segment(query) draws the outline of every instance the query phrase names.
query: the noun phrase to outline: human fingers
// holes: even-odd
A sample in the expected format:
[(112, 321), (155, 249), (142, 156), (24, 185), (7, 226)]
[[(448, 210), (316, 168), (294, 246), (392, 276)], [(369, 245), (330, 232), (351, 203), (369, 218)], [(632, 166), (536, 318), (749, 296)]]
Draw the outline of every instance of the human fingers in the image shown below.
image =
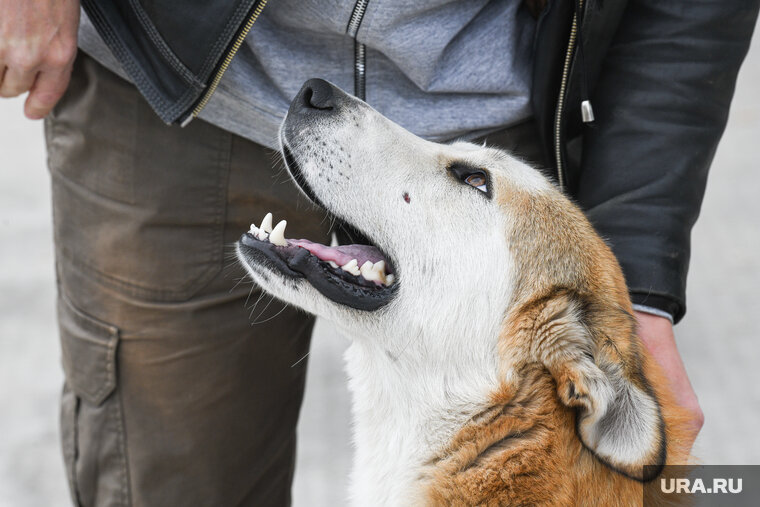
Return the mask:
[(28, 91), (33, 86), (38, 69), (31, 67), (26, 68), (13, 66), (14, 67), (7, 67), (0, 86), (0, 96), (8, 98), (17, 96)]
[(61, 69), (43, 70), (38, 74), (25, 103), (24, 110), (25, 115), (30, 119), (40, 119), (46, 116), (52, 109), (64, 93), (69, 83), (72, 68), (70, 64), (69, 66)]

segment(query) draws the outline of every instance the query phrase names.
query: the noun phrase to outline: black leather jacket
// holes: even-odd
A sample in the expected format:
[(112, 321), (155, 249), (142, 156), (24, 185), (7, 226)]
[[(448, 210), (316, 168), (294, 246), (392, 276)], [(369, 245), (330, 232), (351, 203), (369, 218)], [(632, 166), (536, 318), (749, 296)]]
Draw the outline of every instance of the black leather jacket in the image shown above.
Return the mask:
[[(633, 301), (669, 312), (678, 321), (685, 313), (685, 289), (690, 250), (690, 232), (701, 206), (708, 169), (726, 122), (738, 70), (747, 50), (758, 12), (758, 0), (549, 0), (539, 16), (535, 42), (532, 103), (546, 157), (555, 166), (558, 183), (585, 209), (592, 222), (611, 245), (624, 270)], [(265, 0), (85, 0), (81, 1), (92, 22), (150, 104), (165, 122), (182, 124), (193, 118), (208, 100), (232, 57), (264, 6)], [(582, 102), (589, 101), (596, 119), (583, 123)]]

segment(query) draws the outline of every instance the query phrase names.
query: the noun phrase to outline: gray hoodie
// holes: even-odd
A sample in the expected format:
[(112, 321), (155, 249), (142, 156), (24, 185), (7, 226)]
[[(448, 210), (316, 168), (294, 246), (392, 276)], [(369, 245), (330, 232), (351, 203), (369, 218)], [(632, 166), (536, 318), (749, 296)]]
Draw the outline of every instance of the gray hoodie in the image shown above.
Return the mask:
[[(269, 147), (277, 147), (277, 131), (292, 98), (306, 79), (319, 76), (350, 92), (354, 92), (355, 64), (355, 39), (365, 47), (366, 101), (383, 114), (420, 136), (434, 140), (473, 137), (521, 122), (530, 116), (531, 51), (535, 22), (519, 0), (426, 1), (380, 0), (358, 1), (366, 6), (362, 16), (354, 1), (322, 0), (270, 0), (222, 79), (218, 88), (199, 117), (227, 130)], [(80, 47), (110, 69), (127, 77), (85, 17), (80, 32)]]

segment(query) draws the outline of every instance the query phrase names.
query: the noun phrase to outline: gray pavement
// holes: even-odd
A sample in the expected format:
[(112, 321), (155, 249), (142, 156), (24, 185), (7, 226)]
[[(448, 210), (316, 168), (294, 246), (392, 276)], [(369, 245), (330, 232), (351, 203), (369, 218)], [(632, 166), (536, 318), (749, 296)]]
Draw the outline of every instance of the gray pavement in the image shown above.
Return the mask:
[[(678, 343), (707, 419), (694, 453), (707, 464), (760, 464), (760, 438), (756, 435), (760, 416), (760, 211), (758, 157), (760, 153), (760, 43), (756, 39), (741, 73), (729, 124), (714, 163), (700, 220), (693, 232), (694, 245), (688, 293), (690, 311), (676, 330)], [(41, 124), (22, 119), (22, 100), (0, 100), (0, 507), (64, 506), (69, 504), (57, 440), (57, 402), (62, 378), (54, 316), (54, 286), (48, 176), (46, 171)], [(341, 355), (347, 343), (327, 323), (319, 322), (310, 359), (308, 385), (299, 430), (298, 465), (294, 489), (296, 506), (342, 506), (351, 456), (350, 411)]]

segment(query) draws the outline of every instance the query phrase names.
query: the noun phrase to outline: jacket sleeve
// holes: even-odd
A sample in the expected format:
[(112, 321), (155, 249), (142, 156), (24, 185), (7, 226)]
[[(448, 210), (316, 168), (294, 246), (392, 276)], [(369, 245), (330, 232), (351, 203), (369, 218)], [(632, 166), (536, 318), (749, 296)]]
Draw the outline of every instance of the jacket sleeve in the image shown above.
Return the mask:
[(758, 1), (695, 0), (691, 1), (629, 0), (617, 33), (604, 60), (600, 76), (591, 97), (597, 126), (586, 127), (581, 168), (575, 194), (599, 232), (609, 242), (622, 266), (634, 303), (657, 308), (672, 314), (676, 322), (684, 316), (686, 280), (690, 253), (690, 234), (700, 209), (710, 165), (726, 123), (737, 74), (748, 48), (758, 11)]

